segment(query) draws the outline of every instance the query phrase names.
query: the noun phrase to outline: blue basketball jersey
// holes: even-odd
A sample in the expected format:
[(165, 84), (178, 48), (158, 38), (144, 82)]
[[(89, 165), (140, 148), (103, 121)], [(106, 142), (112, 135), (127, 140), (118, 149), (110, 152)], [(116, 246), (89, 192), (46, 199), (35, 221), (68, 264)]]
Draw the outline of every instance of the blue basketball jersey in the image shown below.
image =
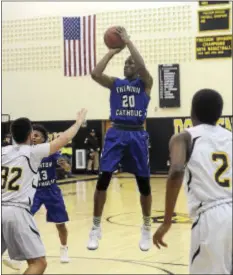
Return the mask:
[(39, 174), (38, 187), (36, 191), (31, 209), (31, 213), (34, 215), (40, 208), (44, 204), (47, 210), (47, 221), (52, 222), (57, 224), (60, 223), (64, 223), (69, 220), (64, 201), (62, 196), (62, 192), (56, 183), (56, 170), (57, 160), (62, 156), (58, 152), (43, 159), (39, 168), (38, 173)]
[(142, 80), (139, 78), (133, 80), (123, 79), (119, 79), (117, 78), (114, 83), (112, 90), (111, 88), (110, 103), (110, 107), (111, 111), (110, 120), (115, 123), (127, 125), (142, 125), (146, 118), (147, 114), (147, 110), (150, 99), (150, 97), (146, 94), (145, 90), (145, 86)]
[(62, 156), (57, 152), (45, 158), (43, 158), (38, 171), (39, 175), (38, 186), (38, 188), (43, 187), (49, 186), (55, 183), (56, 183), (56, 170), (57, 160)]

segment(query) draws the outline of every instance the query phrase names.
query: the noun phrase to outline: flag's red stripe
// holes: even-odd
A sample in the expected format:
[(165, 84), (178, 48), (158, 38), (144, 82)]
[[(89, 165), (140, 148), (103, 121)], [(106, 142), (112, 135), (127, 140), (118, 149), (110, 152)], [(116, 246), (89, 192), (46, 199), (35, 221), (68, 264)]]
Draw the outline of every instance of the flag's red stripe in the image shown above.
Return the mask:
[(71, 49), (70, 40), (68, 40), (68, 68), (69, 76), (71, 76)]
[(73, 51), (74, 65), (74, 76), (77, 76), (76, 67), (76, 40), (74, 40), (73, 43)]
[(64, 40), (64, 75), (67, 76), (66, 63), (66, 40)]
[(94, 15), (93, 22), (93, 41), (94, 47), (93, 45), (94, 53), (93, 51), (94, 59), (94, 68), (96, 65), (96, 15)]
[(82, 69), (81, 66), (82, 68), (81, 59), (81, 44), (80, 40), (78, 40), (78, 44), (79, 46), (78, 50), (79, 50), (78, 54), (79, 66), (79, 75), (80, 77), (82, 73)]
[(92, 59), (92, 45), (91, 40), (92, 42), (91, 35), (91, 16), (88, 16), (88, 31), (89, 45), (88, 44), (89, 48), (89, 61), (88, 59), (89, 63), (89, 74), (92, 70), (92, 61), (91, 63)]
[[(81, 18), (82, 25), (81, 23), (80, 30), (82, 35), (80, 40), (72, 40), (74, 44), (72, 46), (70, 40), (64, 40), (64, 76), (78, 76), (85, 75), (89, 74), (92, 70), (92, 68), (96, 66), (96, 15), (92, 15), (94, 16), (82, 17)], [(78, 44), (78, 49), (76, 48)], [(72, 52), (73, 49), (73, 54)]]
[(83, 47), (84, 63), (84, 75), (85, 75), (87, 74), (86, 65), (87, 60), (85, 59), (87, 59), (86, 54), (86, 21), (84, 16), (83, 19)]

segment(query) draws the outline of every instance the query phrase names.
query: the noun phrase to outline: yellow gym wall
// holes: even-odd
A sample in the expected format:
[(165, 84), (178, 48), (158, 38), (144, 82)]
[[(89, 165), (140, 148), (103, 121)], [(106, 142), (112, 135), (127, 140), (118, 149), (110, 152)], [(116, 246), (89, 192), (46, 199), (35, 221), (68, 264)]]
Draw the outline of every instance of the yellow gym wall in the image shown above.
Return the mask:
[[(195, 60), (195, 36), (230, 34), (232, 30), (227, 31), (198, 33), (198, 26), (197, 13), (200, 8), (197, 2), (135, 3), (119, 2), (108, 3), (44, 2), (2, 2), (2, 9), (3, 22), (2, 33), (2, 113), (10, 114), (12, 119), (22, 116), (27, 116), (33, 120), (73, 120), (77, 110), (84, 106), (89, 110), (88, 119), (109, 119), (109, 91), (94, 83), (89, 76), (81, 77), (64, 77), (63, 60), (63, 47), (62, 16), (78, 16), (96, 14), (97, 38), (97, 62), (107, 51), (102, 39), (104, 32), (111, 25), (121, 25), (125, 26), (144, 58), (148, 68), (154, 78), (154, 86), (152, 92), (152, 98), (149, 108), (148, 117), (189, 116), (190, 101), (194, 92), (199, 89), (207, 87), (215, 89), (221, 92), (225, 100), (224, 115), (232, 115), (232, 59), (213, 59)], [(180, 63), (181, 108), (160, 109), (158, 101), (158, 65), (167, 63)], [(114, 76), (122, 76), (124, 59), (128, 56), (128, 50), (124, 51), (112, 60), (106, 72)]]

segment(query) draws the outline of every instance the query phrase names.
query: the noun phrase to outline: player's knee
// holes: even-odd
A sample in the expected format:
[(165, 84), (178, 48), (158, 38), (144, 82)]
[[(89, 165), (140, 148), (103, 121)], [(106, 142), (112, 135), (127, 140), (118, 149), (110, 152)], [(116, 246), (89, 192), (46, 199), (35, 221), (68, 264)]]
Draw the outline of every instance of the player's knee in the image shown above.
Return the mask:
[(39, 273), (42, 274), (43, 274), (47, 266), (47, 262), (45, 257), (39, 257), (41, 258), (31, 259), (27, 261), (29, 266), (34, 266)]
[(136, 178), (140, 194), (144, 196), (149, 196), (151, 193), (150, 178), (148, 177), (142, 177), (136, 176)]
[(106, 191), (109, 185), (111, 180), (112, 174), (111, 172), (102, 172), (99, 176), (97, 183), (96, 189), (99, 191)]
[(61, 223), (63, 224), (56, 224), (56, 226), (59, 232), (65, 234), (63, 233), (67, 233), (67, 229), (65, 223)]
[(45, 257), (44, 257), (40, 259), (40, 265), (43, 270), (45, 270), (47, 266), (47, 262)]

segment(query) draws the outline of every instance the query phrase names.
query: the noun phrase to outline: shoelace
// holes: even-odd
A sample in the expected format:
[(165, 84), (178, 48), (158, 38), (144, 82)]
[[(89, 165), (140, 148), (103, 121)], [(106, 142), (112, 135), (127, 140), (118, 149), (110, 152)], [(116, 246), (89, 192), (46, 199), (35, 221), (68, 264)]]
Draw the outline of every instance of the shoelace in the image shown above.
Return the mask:
[(90, 233), (90, 237), (93, 237), (91, 238), (95, 237), (97, 239), (99, 234), (98, 229), (92, 229)]
[(142, 229), (142, 233), (143, 237), (147, 237), (145, 238), (149, 240), (150, 238), (151, 240), (150, 230)]

